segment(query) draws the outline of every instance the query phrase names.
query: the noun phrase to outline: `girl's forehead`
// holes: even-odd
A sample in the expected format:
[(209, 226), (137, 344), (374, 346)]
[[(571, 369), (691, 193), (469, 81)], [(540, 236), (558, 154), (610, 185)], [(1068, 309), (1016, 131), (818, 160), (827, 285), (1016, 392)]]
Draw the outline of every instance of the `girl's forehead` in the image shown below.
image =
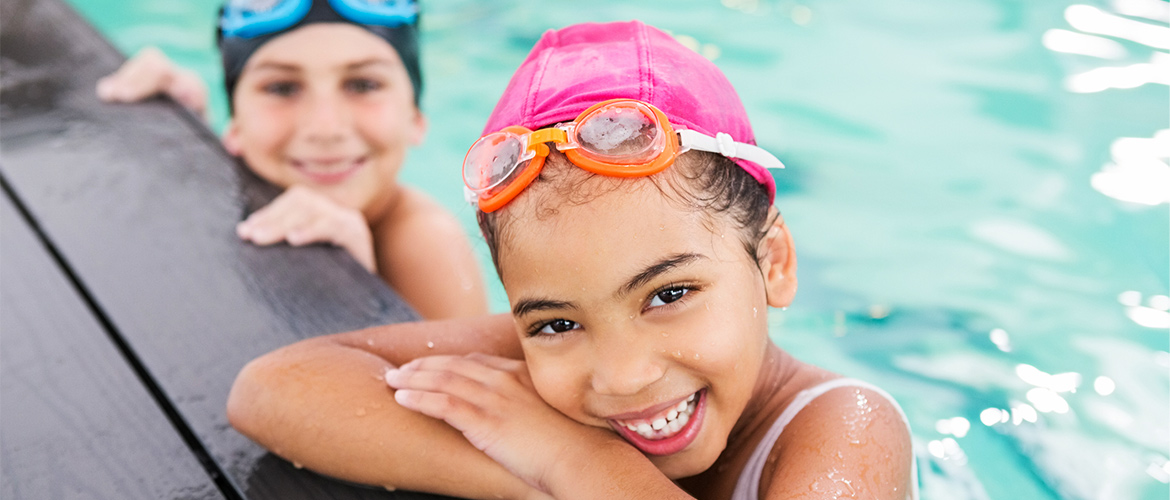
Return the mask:
[(678, 203), (670, 201), (654, 183), (643, 180), (636, 182), (628, 180), (593, 193), (586, 202), (578, 203), (573, 200), (550, 200), (545, 196), (520, 197), (507, 212), (508, 219), (499, 247), (500, 274), (506, 288), (527, 287), (547, 281), (588, 278), (606, 281), (617, 281), (647, 265), (672, 255), (695, 253), (722, 260), (738, 257), (742, 252), (735, 253), (739, 239), (729, 228), (694, 210), (687, 210)]

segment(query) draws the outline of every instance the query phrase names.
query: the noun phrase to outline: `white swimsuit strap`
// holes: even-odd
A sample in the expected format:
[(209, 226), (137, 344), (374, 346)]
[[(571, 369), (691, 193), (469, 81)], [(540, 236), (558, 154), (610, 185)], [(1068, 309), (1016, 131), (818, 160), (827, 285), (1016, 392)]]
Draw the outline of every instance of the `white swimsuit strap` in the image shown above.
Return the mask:
[[(839, 378), (824, 382), (800, 392), (775, 421), (756, 447), (740, 475), (731, 500), (760, 500), (759, 487), (764, 466), (779, 437), (788, 423), (808, 404), (818, 397), (831, 390), (842, 387), (860, 387), (877, 393), (891, 402), (909, 430), (908, 420), (903, 410), (888, 393), (876, 386), (860, 380), (848, 378)], [(914, 500), (918, 500), (918, 484), (916, 460), (912, 459), (911, 489), (907, 498)]]

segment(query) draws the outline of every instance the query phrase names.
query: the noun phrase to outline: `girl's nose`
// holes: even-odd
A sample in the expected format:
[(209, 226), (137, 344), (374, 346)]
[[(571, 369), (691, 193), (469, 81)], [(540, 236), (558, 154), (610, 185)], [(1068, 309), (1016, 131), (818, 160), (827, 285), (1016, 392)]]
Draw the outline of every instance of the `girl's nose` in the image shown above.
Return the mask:
[(599, 339), (602, 345), (595, 350), (596, 357), (593, 364), (592, 379), (592, 388), (597, 394), (616, 396), (624, 396), (636, 394), (664, 377), (666, 370), (657, 347), (649, 343), (636, 340), (632, 342), (622, 342), (611, 337)]

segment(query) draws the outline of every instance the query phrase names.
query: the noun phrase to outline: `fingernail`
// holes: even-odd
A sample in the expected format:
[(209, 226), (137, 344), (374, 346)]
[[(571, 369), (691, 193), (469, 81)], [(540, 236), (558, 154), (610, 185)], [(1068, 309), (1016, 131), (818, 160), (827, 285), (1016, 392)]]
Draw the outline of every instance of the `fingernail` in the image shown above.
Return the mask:
[(394, 398), (399, 404), (405, 407), (410, 408), (410, 400), (413, 396), (413, 391), (405, 389), (400, 389), (395, 391)]
[(107, 79), (103, 78), (98, 81), (96, 89), (98, 96), (104, 99), (107, 99), (111, 96), (109, 96), (111, 88), (110, 87), (110, 83)]

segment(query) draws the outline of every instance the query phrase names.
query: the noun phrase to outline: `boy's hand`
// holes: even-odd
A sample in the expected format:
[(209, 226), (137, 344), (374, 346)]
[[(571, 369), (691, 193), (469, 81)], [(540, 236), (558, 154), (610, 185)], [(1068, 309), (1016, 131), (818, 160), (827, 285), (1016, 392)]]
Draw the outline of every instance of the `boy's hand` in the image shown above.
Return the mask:
[(549, 486), (545, 482), (558, 460), (564, 459), (566, 450), (584, 447), (607, 440), (621, 440), (615, 434), (573, 421), (549, 405), (536, 393), (524, 362), (478, 353), (465, 356), (434, 356), (417, 359), (395, 370), (388, 370), (385, 376), (388, 385), (396, 390), (395, 399), (401, 406), (444, 421), (464, 434), (470, 443), (532, 486), (547, 491)]
[(192, 71), (176, 66), (156, 47), (145, 47), (113, 73), (99, 80), (96, 87), (97, 96), (103, 101), (129, 103), (141, 101), (159, 94), (165, 94), (205, 119), (208, 100), (208, 91), (203, 81)]
[(330, 243), (345, 249), (364, 267), (371, 272), (376, 272), (371, 230), (362, 214), (357, 210), (340, 206), (328, 198), (306, 187), (293, 185), (269, 204), (254, 213), (237, 225), (236, 232), (240, 238), (262, 246), (284, 241), (293, 246), (301, 246), (313, 243)]

